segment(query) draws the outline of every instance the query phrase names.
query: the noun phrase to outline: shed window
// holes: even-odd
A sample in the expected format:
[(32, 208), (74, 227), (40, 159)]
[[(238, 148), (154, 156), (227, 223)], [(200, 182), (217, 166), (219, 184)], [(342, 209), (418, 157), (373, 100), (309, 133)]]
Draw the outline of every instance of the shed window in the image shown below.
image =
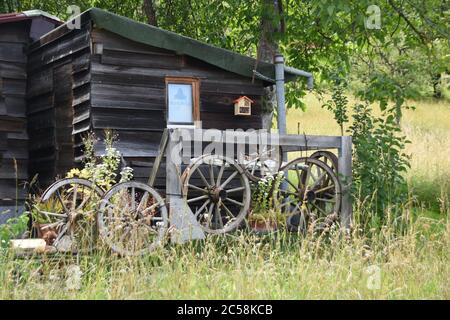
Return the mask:
[(193, 125), (195, 121), (199, 120), (199, 83), (197, 79), (187, 78), (168, 78), (166, 80), (167, 102), (167, 122), (169, 126), (184, 125)]

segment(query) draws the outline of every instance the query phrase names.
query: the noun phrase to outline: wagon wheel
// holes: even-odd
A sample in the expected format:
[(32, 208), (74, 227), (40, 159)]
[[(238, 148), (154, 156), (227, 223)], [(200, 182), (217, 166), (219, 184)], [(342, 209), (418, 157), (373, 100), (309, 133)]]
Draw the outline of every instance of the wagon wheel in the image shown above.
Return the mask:
[(163, 243), (168, 226), (168, 215), (164, 200), (153, 188), (145, 184), (137, 182), (124, 182), (114, 186), (106, 193), (101, 202), (99, 212), (97, 217), (100, 236), (105, 243), (115, 252), (121, 255), (138, 255), (153, 251)]
[(309, 158), (298, 158), (289, 162), (280, 169), (284, 172), (283, 180), (275, 198), (283, 213), (287, 214), (287, 218), (288, 226), (291, 231), (299, 231), (304, 232), (307, 230), (320, 231), (328, 228), (338, 219), (341, 202), (341, 186), (337, 176), (330, 167), (320, 160)]
[(94, 248), (96, 241), (96, 207), (104, 192), (94, 183), (86, 179), (74, 178), (65, 178), (57, 181), (47, 188), (44, 192), (39, 203), (33, 207), (38, 215), (36, 223), (40, 223), (39, 231), (48, 243), (63, 251), (88, 251)]
[(242, 166), (245, 170), (246, 174), (250, 181), (256, 183), (262, 179), (275, 176), (278, 172), (280, 168), (281, 164), (281, 153), (279, 149), (277, 150), (271, 150), (263, 155), (264, 159), (260, 154), (252, 155), (245, 155), (244, 160)]
[(325, 163), (326, 164), (332, 169), (334, 173), (338, 173), (338, 159), (336, 155), (332, 152), (323, 150), (319, 150), (311, 154), (310, 158), (317, 159)]
[(204, 155), (194, 161), (191, 165), (187, 167), (183, 174), (183, 192), (184, 198), (204, 231), (213, 234), (221, 234), (231, 232), (240, 226), (247, 214), (250, 206), (251, 194), (249, 182), (244, 170), (232, 160), (222, 156), (216, 155)]

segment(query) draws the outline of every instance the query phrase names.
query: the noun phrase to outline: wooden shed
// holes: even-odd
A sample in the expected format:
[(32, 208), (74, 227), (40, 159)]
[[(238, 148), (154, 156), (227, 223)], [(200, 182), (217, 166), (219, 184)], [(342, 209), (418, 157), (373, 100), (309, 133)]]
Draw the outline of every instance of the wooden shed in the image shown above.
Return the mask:
[[(11, 209), (22, 205), (26, 194), (23, 184), (29, 179), (28, 170), (28, 139), (26, 119), (27, 58), (27, 50), (29, 45), (40, 37), (62, 24), (57, 18), (38, 10), (34, 10), (21, 13), (5, 14), (0, 14), (0, 213), (6, 208)], [(0, 222), (4, 220), (5, 216), (0, 216)]]
[[(118, 147), (128, 164), (133, 167), (135, 179), (147, 178), (154, 158), (158, 152), (158, 146), (163, 130), (168, 126), (191, 125), (200, 120), (203, 128), (230, 129), (257, 129), (262, 127), (261, 113), (263, 90), (271, 82), (266, 82), (264, 77), (275, 79), (274, 65), (260, 62), (248, 57), (203, 43), (156, 27), (140, 23), (99, 9), (94, 8), (80, 14), (81, 28), (72, 28), (74, 23), (65, 24), (47, 34), (30, 47), (28, 59), (28, 131), (30, 138), (30, 175), (39, 174), (41, 186), (47, 185), (82, 159), (82, 136), (92, 130), (100, 137), (105, 129), (113, 129), (119, 136)], [(250, 115), (235, 115), (234, 100), (246, 95), (253, 102)], [(285, 73), (286, 80), (293, 79), (296, 75)], [(96, 152), (102, 153), (100, 144)], [(258, 77), (253, 73), (256, 68)]]

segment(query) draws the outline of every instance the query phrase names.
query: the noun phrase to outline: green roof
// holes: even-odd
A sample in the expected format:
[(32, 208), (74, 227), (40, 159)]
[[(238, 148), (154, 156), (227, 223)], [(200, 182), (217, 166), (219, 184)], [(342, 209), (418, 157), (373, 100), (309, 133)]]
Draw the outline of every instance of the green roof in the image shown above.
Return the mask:
[[(255, 59), (221, 48), (184, 36), (150, 25), (146, 24), (96, 8), (91, 8), (81, 14), (82, 20), (88, 19), (92, 20), (97, 28), (103, 29), (129, 39), (144, 44), (173, 51), (179, 54), (184, 54), (198, 59), (228, 71), (247, 77), (253, 77), (253, 70), (257, 67), (257, 72), (271, 79), (275, 79), (275, 68), (274, 64), (258, 61), (257, 64)], [(285, 81), (293, 80), (296, 76), (294, 73), (285, 72)]]

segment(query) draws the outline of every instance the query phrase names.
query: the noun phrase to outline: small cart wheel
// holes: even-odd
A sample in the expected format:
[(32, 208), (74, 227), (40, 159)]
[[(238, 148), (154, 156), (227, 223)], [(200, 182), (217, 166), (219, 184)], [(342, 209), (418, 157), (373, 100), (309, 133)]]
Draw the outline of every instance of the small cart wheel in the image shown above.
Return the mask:
[(297, 231), (304, 232), (308, 230), (319, 231), (329, 228), (338, 219), (341, 202), (341, 186), (337, 176), (328, 165), (319, 160), (311, 158), (298, 158), (289, 162), (280, 169), (284, 172), (283, 179), (275, 198), (283, 213), (287, 214), (288, 228), (292, 231)]
[(100, 236), (105, 243), (115, 252), (123, 256), (136, 255), (140, 255), (154, 250), (163, 243), (169, 222), (168, 215), (164, 200), (157, 191), (148, 185), (134, 181), (115, 184), (105, 195), (101, 201), (98, 216), (98, 224)]
[(234, 231), (239, 227), (247, 215), (250, 206), (251, 196), (250, 184), (243, 168), (236, 164), (235, 161), (222, 156), (208, 154), (194, 160), (192, 164), (187, 167), (183, 174), (183, 196), (203, 230), (207, 233), (214, 234), (222, 234)]
[(63, 251), (90, 251), (95, 247), (97, 230), (96, 229), (96, 207), (104, 192), (93, 182), (85, 179), (75, 178), (67, 178), (56, 181), (46, 189), (42, 195), (41, 200), (38, 204), (34, 206), (34, 210), (38, 215), (35, 225), (39, 228), (38, 232), (45, 238), (48, 243)]

